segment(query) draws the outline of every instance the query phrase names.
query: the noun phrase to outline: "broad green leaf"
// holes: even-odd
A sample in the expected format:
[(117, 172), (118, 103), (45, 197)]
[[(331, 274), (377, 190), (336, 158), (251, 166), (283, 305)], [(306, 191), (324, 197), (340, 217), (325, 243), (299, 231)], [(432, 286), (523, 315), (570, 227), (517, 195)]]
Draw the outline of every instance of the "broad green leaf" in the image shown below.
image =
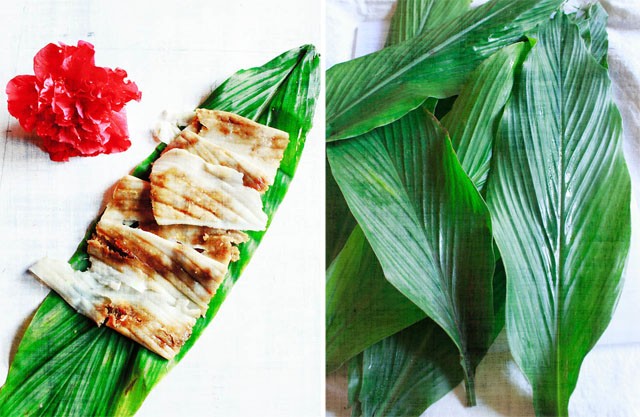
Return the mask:
[(571, 20), (578, 25), (581, 35), (594, 58), (603, 66), (607, 68), (608, 39), (606, 29), (608, 19), (608, 15), (602, 6), (597, 1), (570, 15)]
[(514, 77), (516, 70), (530, 48), (527, 43), (517, 43), (502, 49), (483, 62), (471, 75), (468, 81), (462, 89), (450, 112), (442, 120), (442, 125), (448, 130), (453, 147), (464, 170), (469, 176), (478, 190), (482, 192), (489, 171), (496, 124), (511, 93)]
[(533, 387), (534, 406), (538, 416), (566, 416), (570, 396), (575, 387), (582, 361), (608, 325), (621, 289), (621, 275), (630, 240), (630, 183), (621, 148), (621, 118), (610, 94), (610, 81), (606, 70), (596, 62), (580, 36), (578, 29), (565, 15), (560, 15), (539, 30), (536, 44), (525, 61), (512, 98), (505, 108), (494, 150), (494, 163), (487, 187), (487, 197), (493, 218), (495, 238), (502, 254), (507, 276), (507, 308), (506, 325), (511, 352)]
[[(360, 411), (359, 415), (367, 417), (382, 416), (419, 416), (432, 404), (457, 386), (463, 378), (462, 369), (459, 365), (459, 354), (456, 347), (446, 333), (430, 319), (425, 319), (391, 337), (387, 338), (365, 350), (356, 360), (362, 361), (360, 367), (353, 370), (359, 378), (352, 395), (353, 404), (357, 404), (353, 411)], [(386, 366), (378, 366), (381, 361)]]
[[(213, 318), (265, 233), (252, 231), (248, 242), (240, 246), (240, 260), (232, 264), (227, 277), (211, 302), (206, 316), (197, 322), (192, 335), (176, 358), (167, 361), (105, 327), (97, 328), (93, 322), (78, 314), (52, 292), (41, 305), (24, 335), (12, 364), (5, 384), (0, 392), (0, 416), (62, 415), (83, 417), (91, 415), (128, 416), (133, 415), (153, 387), (187, 352), (207, 325)], [(289, 132), (290, 142), (273, 186), (263, 196), (264, 208), (270, 219), (283, 198), (290, 182), (311, 123), (319, 88), (318, 56), (312, 46), (304, 46), (285, 53), (262, 67), (238, 73), (220, 86), (205, 102), (207, 106), (232, 111)], [(84, 240), (70, 262), (75, 269), (87, 268), (86, 242)], [(136, 175), (144, 177), (151, 161), (159, 155), (157, 150), (135, 170)]]
[(551, 13), (559, 8), (562, 0), (493, 0), (466, 13), (442, 28), (426, 31), (413, 38), (369, 55), (334, 66), (327, 71), (326, 86), (327, 118), (327, 140), (332, 141), (357, 136), (398, 119), (420, 105), (428, 97), (443, 98), (457, 94), (472, 71), (486, 58), (503, 47), (519, 40), (526, 33), (548, 18)]
[(393, 45), (412, 38), (419, 34), (427, 31), (436, 29), (468, 11), (471, 0), (451, 0), (447, 1), (435, 0), (398, 0), (396, 4), (396, 8), (390, 23), (389, 32), (386, 41), (386, 46)]
[[(473, 384), (473, 370), (488, 345), (493, 322), (492, 281), (494, 262), (489, 213), (480, 195), (460, 166), (446, 134), (433, 116), (417, 109), (398, 121), (351, 140), (334, 142), (328, 146), (327, 151), (334, 175), (353, 213), (382, 266), (386, 279), (444, 329), (459, 349), (469, 385)], [(473, 402), (473, 389), (469, 386), (469, 401)]]
[(327, 271), (326, 302), (326, 353), (327, 371), (332, 372), (350, 358), (361, 352), (366, 348), (388, 336), (424, 318), (426, 314), (402, 294), (384, 278), (383, 271), (361, 229), (357, 225), (343, 249)]

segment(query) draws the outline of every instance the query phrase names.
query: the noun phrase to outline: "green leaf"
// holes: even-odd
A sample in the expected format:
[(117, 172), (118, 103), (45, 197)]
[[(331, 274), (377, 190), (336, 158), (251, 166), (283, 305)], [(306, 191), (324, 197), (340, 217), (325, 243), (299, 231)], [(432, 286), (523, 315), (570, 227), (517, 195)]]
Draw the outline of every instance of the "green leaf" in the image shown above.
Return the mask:
[(512, 98), (506, 107), (499, 129), (494, 157), (494, 166), (487, 185), (487, 196), (494, 224), (495, 238), (502, 254), (508, 279), (507, 290), (507, 333), (512, 354), (532, 385), (536, 412), (540, 416), (566, 416), (569, 398), (575, 387), (582, 361), (608, 325), (621, 289), (621, 275), (630, 240), (630, 181), (621, 150), (621, 117), (610, 96), (610, 81), (606, 70), (595, 61), (580, 36), (577, 27), (563, 14), (539, 30), (537, 43), (525, 61)]
[[(488, 346), (493, 323), (492, 280), (494, 262), (489, 213), (480, 195), (460, 166), (447, 136), (433, 116), (421, 110), (416, 110), (398, 121), (351, 140), (334, 142), (328, 146), (327, 151), (334, 175), (350, 207), (382, 266), (386, 279), (442, 327), (455, 343), (462, 356), (462, 364), (467, 373), (467, 382), (472, 385), (475, 366)], [(473, 390), (470, 386), (469, 394), (471, 403)]]
[(442, 125), (448, 130), (453, 147), (464, 170), (469, 176), (478, 190), (483, 191), (489, 170), (496, 126), (505, 105), (511, 93), (515, 73), (530, 48), (529, 43), (516, 43), (500, 50), (483, 62), (471, 75), (449, 113), (442, 120)]
[(398, 119), (421, 104), (428, 97), (444, 98), (458, 93), (471, 72), (486, 58), (503, 47), (519, 40), (526, 33), (548, 18), (551, 13), (559, 8), (562, 0), (493, 0), (460, 16), (456, 23), (422, 33), (416, 37), (366, 56), (334, 66), (327, 71), (326, 85), (327, 123), (327, 142), (357, 136)]
[[(153, 387), (187, 352), (216, 313), (261, 240), (265, 232), (251, 232), (249, 241), (240, 246), (240, 260), (232, 264), (227, 277), (211, 302), (207, 314), (196, 323), (192, 335), (175, 359), (167, 361), (105, 327), (100, 328), (74, 311), (53, 292), (47, 297), (36, 313), (21, 342), (0, 395), (0, 415), (59, 415), (72, 416), (105, 415), (128, 416), (133, 415)], [(273, 185), (263, 196), (264, 208), (270, 219), (283, 198), (293, 175), (311, 123), (319, 88), (318, 57), (313, 46), (308, 45), (287, 52), (262, 67), (240, 72), (221, 85), (205, 102), (206, 106), (232, 111), (289, 132), (290, 142)], [(77, 269), (87, 268), (86, 242), (82, 242), (70, 262)], [(157, 151), (133, 171), (143, 178), (150, 161), (158, 155)]]
[(361, 361), (361, 365), (354, 370), (358, 372), (354, 377), (359, 383), (353, 391), (354, 411), (359, 411), (358, 416), (370, 417), (379, 416), (419, 416), (431, 405), (458, 385), (463, 378), (462, 369), (459, 365), (459, 356), (456, 347), (446, 333), (430, 319), (425, 319), (391, 337), (387, 338), (364, 351), (355, 361)]
[(607, 14), (603, 7), (597, 1), (570, 15), (571, 20), (578, 25), (580, 33), (594, 58), (603, 66), (607, 68), (608, 39), (606, 30), (608, 18)]
[(385, 46), (393, 45), (412, 38), (419, 34), (445, 25), (453, 19), (463, 14), (468, 11), (471, 0), (451, 0), (447, 1), (429, 0), (398, 0), (395, 11), (390, 23), (390, 27)]
[(326, 215), (325, 250), (326, 257), (325, 263), (328, 267), (340, 253), (343, 249), (349, 237), (357, 224), (334, 178), (329, 164), (326, 159), (325, 200)]
[(383, 271), (361, 229), (357, 225), (342, 251), (327, 270), (326, 301), (326, 353), (327, 371), (334, 371), (347, 360), (380, 340), (409, 326), (425, 317), (425, 313), (402, 294), (384, 278)]

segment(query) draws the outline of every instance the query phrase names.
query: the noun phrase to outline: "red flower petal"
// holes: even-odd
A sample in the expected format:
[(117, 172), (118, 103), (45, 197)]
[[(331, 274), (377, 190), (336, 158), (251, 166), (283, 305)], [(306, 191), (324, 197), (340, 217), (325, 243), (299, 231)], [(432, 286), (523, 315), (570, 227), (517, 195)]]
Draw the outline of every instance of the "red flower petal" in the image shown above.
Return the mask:
[(53, 160), (63, 161), (72, 156), (85, 155), (85, 156), (124, 151), (130, 147), (124, 105), (131, 100), (140, 100), (141, 94), (136, 84), (128, 80), (126, 71), (119, 68), (113, 69), (95, 66), (93, 45), (80, 40), (76, 46), (48, 44), (34, 56), (34, 76), (19, 76), (10, 81), (7, 88), (9, 110), (27, 131), (34, 131), (42, 138), (42, 148), (48, 152)]

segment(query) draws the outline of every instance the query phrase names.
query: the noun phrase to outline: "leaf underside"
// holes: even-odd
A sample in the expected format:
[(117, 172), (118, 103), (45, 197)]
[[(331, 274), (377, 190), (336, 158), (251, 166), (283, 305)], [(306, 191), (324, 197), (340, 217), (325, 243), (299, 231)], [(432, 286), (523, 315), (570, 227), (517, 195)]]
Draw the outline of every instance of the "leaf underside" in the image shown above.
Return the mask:
[(630, 240), (630, 181), (621, 150), (621, 118), (610, 96), (610, 81), (606, 70), (592, 56), (575, 25), (564, 15), (559, 15), (538, 31), (537, 42), (526, 59), (499, 127), (492, 171), (488, 182), (487, 199), (492, 215), (495, 238), (502, 254), (508, 279), (506, 324), (511, 352), (533, 387), (534, 405), (538, 416), (567, 416), (569, 398), (576, 384), (581, 363), (607, 326), (621, 290), (621, 275)]
[[(99, 415), (130, 416), (134, 414), (155, 384), (184, 356), (214, 316), (262, 239), (264, 232), (249, 232), (250, 240), (240, 246), (240, 260), (230, 265), (228, 275), (212, 300), (206, 315), (197, 321), (192, 334), (178, 355), (171, 361), (165, 360), (106, 327), (99, 328), (87, 318), (78, 314), (54, 293), (50, 293), (39, 308), (24, 335), (12, 364), (5, 384), (0, 391), (0, 415), (43, 416), (80, 416)], [(204, 102), (201, 107), (231, 111), (265, 124), (287, 131), (290, 135), (290, 141), (274, 183), (263, 196), (264, 212), (271, 218), (284, 196), (294, 173), (311, 123), (319, 90), (318, 57), (313, 46), (307, 45), (287, 52), (263, 66), (238, 72), (218, 87)], [(89, 266), (85, 239), (69, 262), (76, 269), (83, 270)], [(134, 175), (144, 179), (148, 174), (152, 161), (156, 159), (164, 146), (160, 145), (156, 151), (133, 171)]]

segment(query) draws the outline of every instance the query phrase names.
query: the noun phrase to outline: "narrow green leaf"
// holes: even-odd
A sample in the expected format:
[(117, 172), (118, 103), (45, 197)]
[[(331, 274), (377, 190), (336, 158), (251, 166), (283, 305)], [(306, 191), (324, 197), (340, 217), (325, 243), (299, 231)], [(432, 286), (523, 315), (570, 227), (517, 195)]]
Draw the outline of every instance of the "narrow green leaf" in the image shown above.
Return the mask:
[[(432, 319), (425, 319), (392, 337), (387, 338), (365, 350), (361, 357), (361, 368), (360, 385), (357, 398), (362, 416), (368, 417), (381, 416), (419, 416), (431, 405), (458, 385), (463, 377), (462, 369), (459, 365), (459, 356), (456, 347), (446, 333)], [(387, 366), (379, 366), (381, 360)]]
[(442, 120), (442, 125), (448, 130), (453, 147), (464, 170), (469, 176), (478, 190), (483, 191), (489, 170), (491, 159), (495, 130), (505, 104), (510, 96), (516, 69), (522, 61), (530, 48), (529, 44), (523, 43), (517, 43), (502, 49), (483, 62), (471, 75), (454, 104), (451, 110)]
[(329, 165), (328, 160), (326, 160), (325, 197), (326, 218), (325, 247), (326, 256), (325, 261), (327, 267), (331, 264), (343, 249), (349, 237), (357, 224), (334, 178)]
[(606, 68), (608, 67), (607, 59), (608, 49), (608, 39), (606, 30), (608, 18), (607, 14), (603, 7), (597, 1), (570, 15), (571, 20), (579, 26), (580, 33), (591, 53), (600, 64)]
[(471, 0), (451, 0), (447, 1), (431, 0), (398, 0), (395, 11), (390, 23), (390, 27), (385, 46), (393, 45), (412, 38), (419, 34), (436, 28), (445, 25), (453, 19), (463, 14), (468, 11)]
[(398, 119), (421, 104), (428, 97), (444, 98), (458, 93), (471, 72), (486, 58), (503, 47), (519, 40), (526, 33), (548, 18), (551, 13), (559, 8), (563, 0), (493, 0), (460, 16), (455, 23), (422, 33), (416, 37), (366, 56), (334, 66), (327, 71), (326, 85), (327, 117), (327, 140), (332, 141), (357, 136)]
[(361, 229), (357, 225), (342, 251), (327, 270), (326, 313), (326, 354), (327, 370), (330, 372), (338, 368), (344, 362), (380, 340), (409, 326), (425, 317), (425, 313), (402, 294), (384, 278), (383, 271)]
[[(206, 316), (197, 322), (192, 335), (176, 358), (169, 362), (105, 327), (100, 328), (74, 311), (53, 292), (48, 296), (37, 311), (21, 342), (0, 395), (0, 416), (19, 415), (23, 416), (46, 415), (85, 416), (92, 415), (129, 416), (134, 414), (155, 384), (184, 356), (213, 317), (252, 255), (265, 232), (252, 232), (248, 242), (240, 246), (240, 260), (232, 264), (227, 277), (211, 302)], [(270, 219), (283, 198), (293, 175), (311, 123), (319, 88), (318, 56), (312, 46), (307, 45), (287, 52), (262, 67), (240, 72), (221, 85), (205, 102), (206, 106), (232, 111), (289, 132), (290, 142), (273, 185), (263, 196), (264, 208)], [(87, 268), (86, 242), (83, 241), (70, 261), (75, 269)], [(151, 161), (159, 155), (157, 151), (133, 171), (143, 178)], [(252, 88), (253, 80), (259, 88)]]
[(536, 44), (525, 61), (512, 98), (506, 107), (499, 129), (494, 158), (494, 167), (489, 179), (487, 195), (494, 223), (495, 238), (502, 254), (508, 279), (507, 290), (507, 331), (512, 354), (532, 385), (536, 412), (540, 416), (566, 416), (570, 396), (575, 387), (582, 361), (608, 325), (621, 289), (621, 275), (630, 240), (630, 181), (621, 150), (621, 118), (610, 96), (610, 82), (606, 69), (599, 65), (589, 52), (576, 27), (565, 15), (560, 15), (539, 30)]
[(460, 166), (448, 138), (434, 117), (418, 109), (396, 122), (354, 139), (329, 144), (327, 151), (336, 180), (383, 268), (386, 279), (442, 327), (455, 343), (462, 356), (462, 363), (471, 385), (475, 366), (488, 346), (493, 322), (492, 281), (494, 262), (489, 213), (480, 195)]

